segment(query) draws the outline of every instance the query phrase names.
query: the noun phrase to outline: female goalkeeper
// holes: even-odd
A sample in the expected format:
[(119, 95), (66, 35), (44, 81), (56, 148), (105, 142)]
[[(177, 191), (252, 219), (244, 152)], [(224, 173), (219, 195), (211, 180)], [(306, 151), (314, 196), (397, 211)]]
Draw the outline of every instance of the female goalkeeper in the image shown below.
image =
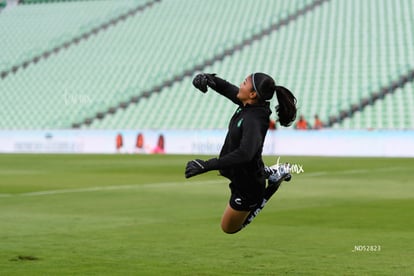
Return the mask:
[[(199, 159), (188, 161), (184, 175), (188, 178), (212, 170), (219, 170), (220, 174), (230, 180), (231, 197), (222, 217), (221, 227), (224, 232), (230, 234), (238, 232), (251, 222), (264, 206), (277, 189), (282, 181), (291, 179), (287, 165), (275, 169), (265, 168), (262, 158), (262, 150), (269, 123), (271, 111), (269, 105), (269, 100), (276, 94), (278, 102), (276, 110), (280, 124), (289, 127), (296, 117), (296, 98), (287, 88), (275, 85), (273, 78), (263, 73), (254, 73), (246, 77), (238, 87), (212, 74), (199, 74), (193, 80), (193, 85), (205, 94), (209, 87), (230, 100), (238, 106), (230, 121), (226, 138), (220, 153), (219, 158), (215, 158), (205, 161)], [(269, 178), (269, 184), (266, 188), (266, 178)]]

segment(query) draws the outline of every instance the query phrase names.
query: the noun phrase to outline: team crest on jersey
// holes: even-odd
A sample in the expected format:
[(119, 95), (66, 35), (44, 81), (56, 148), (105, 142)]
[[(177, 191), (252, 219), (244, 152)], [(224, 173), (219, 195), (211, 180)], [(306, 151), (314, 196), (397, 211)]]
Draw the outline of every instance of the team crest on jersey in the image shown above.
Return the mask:
[(240, 127), (242, 123), (243, 119), (242, 117), (238, 122), (237, 125), (237, 127)]

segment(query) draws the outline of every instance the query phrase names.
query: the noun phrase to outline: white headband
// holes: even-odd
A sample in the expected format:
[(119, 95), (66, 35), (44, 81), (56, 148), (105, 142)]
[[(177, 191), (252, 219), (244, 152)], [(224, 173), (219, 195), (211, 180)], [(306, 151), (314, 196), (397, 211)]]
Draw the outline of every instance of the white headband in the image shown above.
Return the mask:
[(253, 73), (252, 76), (252, 82), (254, 90), (255, 91), (258, 93), (259, 97), (261, 97), (260, 92), (257, 90), (254, 79), (255, 73)]

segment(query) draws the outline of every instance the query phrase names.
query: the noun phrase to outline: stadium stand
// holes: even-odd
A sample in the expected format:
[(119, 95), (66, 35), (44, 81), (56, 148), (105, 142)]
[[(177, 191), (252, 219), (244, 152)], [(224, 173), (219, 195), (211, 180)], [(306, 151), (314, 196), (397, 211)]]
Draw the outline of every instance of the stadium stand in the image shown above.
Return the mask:
[(89, 1), (87, 0), (20, 0), (20, 3), (23, 4), (36, 4), (49, 3), (62, 2), (79, 1)]
[[(279, 77), (280, 83), (292, 88), (299, 100), (300, 112), (308, 118), (312, 118), (314, 114), (318, 114), (326, 121), (333, 115), (351, 107), (370, 97), (383, 86), (391, 83), (394, 78), (398, 78), (404, 71), (412, 66), (410, 58), (414, 54), (411, 47), (412, 37), (404, 35), (409, 31), (406, 25), (383, 30), (385, 25), (393, 26), (393, 22), (410, 23), (410, 13), (404, 12), (408, 10), (408, 1), (395, 4), (399, 8), (387, 9), (388, 1), (377, 7), (374, 2), (363, 5), (358, 1), (338, 2), (330, 2), (302, 18), (290, 24), (285, 28), (254, 43), (249, 47), (206, 69), (210, 72), (224, 72), (225, 76), (237, 84), (250, 69), (248, 67), (253, 65), (258, 70), (269, 72)], [(217, 126), (224, 128), (232, 111), (231, 107), (225, 109), (222, 98), (206, 96), (201, 100), (198, 95), (191, 96), (201, 114), (210, 114), (213, 109), (203, 108), (207, 106), (205, 102), (213, 102), (222, 115), (216, 120), (209, 115), (205, 115), (203, 120), (198, 120), (198, 126), (205, 128)], [(168, 107), (169, 95), (182, 98), (178, 101), (185, 103), (188, 96), (181, 92), (186, 87), (163, 90), (166, 100), (162, 96), (158, 99), (166, 102), (165, 107)], [(377, 128), (412, 128), (414, 124), (409, 110), (403, 110), (407, 119), (398, 124), (376, 125)], [(174, 124), (170, 119), (180, 117), (178, 121), (185, 122), (187, 115), (185, 111), (181, 115), (163, 116), (159, 114), (158, 119), (164, 123), (163, 128)], [(123, 121), (136, 117), (146, 117), (141, 113), (142, 107), (138, 107), (122, 113)], [(370, 128), (371, 124), (367, 121), (341, 126), (355, 128)], [(140, 122), (136, 122), (137, 125), (151, 126), (151, 116)], [(373, 10), (379, 27), (371, 26)], [(345, 116), (340, 116), (337, 123), (352, 115), (352, 111), (347, 111)], [(298, 33), (313, 34), (301, 37), (299, 42), (294, 36)], [(105, 125), (105, 121), (91, 125), (91, 127), (101, 127)], [(359, 16), (351, 16), (355, 9), (360, 11)], [(334, 20), (338, 20), (337, 29), (332, 28)], [(370, 37), (380, 40), (375, 41), (363, 36), (368, 33)], [(401, 51), (395, 51), (395, 47), (399, 47)], [(194, 90), (189, 85), (186, 90)], [(376, 100), (372, 98), (370, 104)], [(356, 109), (361, 113), (361, 108)], [(355, 18), (349, 22), (350, 18)]]
[(333, 128), (359, 129), (363, 128), (374, 129), (405, 129), (413, 125), (412, 112), (412, 108), (414, 105), (414, 83), (410, 82), (404, 86), (397, 88), (393, 94), (387, 94), (382, 98), (378, 100), (372, 105), (367, 105), (362, 112), (356, 111), (353, 117), (345, 118), (341, 124), (335, 124)]
[[(210, 57), (211, 47), (219, 49), (224, 41), (234, 41), (230, 34), (238, 34), (239, 40), (251, 27), (248, 22), (239, 25), (225, 24), (230, 16), (237, 20), (240, 10), (233, 9), (234, 4), (222, 5), (216, 0), (215, 5), (209, 5), (209, 9), (204, 9), (202, 18), (180, 17), (175, 16), (187, 7), (189, 15), (196, 14), (200, 7), (192, 1), (166, 2), (127, 20), (115, 28), (109, 28), (104, 32), (91, 38), (85, 43), (79, 43), (76, 47), (61, 52), (53, 58), (39, 62), (33, 67), (29, 66), (21, 73), (4, 79), (4, 83), (14, 86), (28, 98), (33, 98), (28, 104), (36, 103), (35, 107), (43, 114), (43, 118), (49, 118), (49, 121), (41, 121), (37, 126), (42, 128), (52, 125), (63, 128), (70, 126), (70, 122), (77, 121), (111, 107), (115, 101), (121, 105), (133, 96), (139, 95), (140, 91), (144, 91), (160, 84), (163, 80), (174, 77), (175, 73), (195, 65), (197, 61), (196, 57)], [(274, 11), (267, 5), (257, 8), (252, 3), (244, 7), (244, 13), (257, 9), (256, 14), (268, 13), (270, 18)], [(280, 2), (276, 3), (295, 9), (298, 2)], [(220, 32), (215, 33), (210, 37), (204, 35), (221, 28)], [(31, 91), (36, 90), (36, 93), (27, 93), (29, 82)], [(25, 125), (13, 125), (9, 127), (30, 127)], [(214, 20), (213, 15), (217, 15), (222, 20)], [(45, 92), (49, 97), (38, 97)], [(24, 115), (20, 121), (26, 124)], [(177, 33), (172, 30), (187, 30)], [(272, 5), (273, 1), (266, 1)], [(33, 109), (32, 105), (26, 109)]]
[[(225, 128), (235, 107), (226, 100), (212, 93), (203, 94), (195, 92), (190, 79), (198, 71), (215, 72), (238, 85), (250, 71), (263, 71), (275, 76), (278, 83), (290, 88), (299, 100), (299, 113), (310, 119), (315, 113), (332, 128), (414, 128), (410, 105), (400, 106), (400, 100), (409, 103), (413, 92), (413, 79), (407, 78), (399, 86), (393, 86), (393, 82), (402, 78), (414, 68), (413, 11), (409, 0), (388, 1), (384, 0), (278, 1), (262, 0), (259, 5), (251, 0), (240, 6), (236, 0), (223, 1), (213, 0), (203, 4), (202, 13), (198, 1), (185, 0), (173, 1), (164, 0), (155, 5), (134, 13), (130, 12), (148, 1), (80, 1), (33, 5), (22, 5), (0, 16), (0, 27), (5, 22), (16, 22), (26, 12), (28, 20), (3, 34), (5, 42), (15, 34), (16, 40), (10, 42), (0, 57), (0, 69), (18, 68), (0, 79), (2, 89), (0, 129), (65, 128), (75, 127), (88, 128)], [(30, 66), (23, 66), (22, 60), (44, 53), (68, 40), (71, 44), (48, 58), (40, 58)], [(37, 34), (31, 26), (37, 29), (48, 29), (49, 34)], [(58, 22), (58, 18), (64, 18), (64, 22), (47, 27), (47, 22)], [(248, 14), (251, 20), (245, 20), (244, 14)], [(33, 43), (28, 39), (25, 35), (32, 36)], [(107, 25), (119, 19), (116, 24)], [(385, 110), (390, 112), (384, 117)]]
[[(120, 6), (116, 1), (87, 1), (76, 3), (70, 2), (42, 5), (25, 5), (22, 9), (34, 17), (25, 17), (25, 21), (20, 24), (25, 26), (19, 26), (17, 18), (22, 15), (21, 7), (16, 8), (18, 16), (8, 16), (0, 18), (12, 26), (17, 26), (14, 30), (22, 30), (22, 34), (16, 35), (12, 29), (3, 33), (5, 39), (9, 44), (5, 43), (5, 50), (2, 55), (6, 58), (14, 57), (14, 52), (21, 44), (24, 49), (17, 50), (17, 52), (22, 51), (38, 42), (43, 47), (36, 52), (42, 52), (42, 48), (46, 51), (64, 42), (64, 51), (60, 51), (58, 55), (53, 49), (54, 58), (43, 59), (38, 55), (33, 62), (37, 66), (21, 66), (21, 71), (13, 70), (13, 74), (6, 74), (3, 78), (2, 85), (7, 93), (6, 99), (1, 104), (5, 106), (16, 106), (19, 111), (12, 114), (5, 114), (1, 128), (67, 128), (71, 125), (66, 119), (67, 114), (76, 114), (83, 117), (83, 108), (77, 108), (83, 105), (92, 104), (91, 99), (98, 90), (94, 87), (83, 94), (82, 89), (68, 91), (73, 87), (68, 87), (66, 83), (74, 84), (78, 81), (82, 85), (82, 76), (86, 83), (85, 88), (89, 88), (86, 84), (91, 84), (87, 78), (87, 74), (81, 75), (70, 71), (83, 66), (84, 59), (81, 50), (79, 56), (62, 63), (55, 56), (61, 57), (68, 53), (69, 43), (66, 37), (55, 42), (55, 35), (51, 34), (47, 38), (37, 39), (35, 35), (29, 33), (41, 32), (35, 30), (52, 29), (54, 28), (36, 23), (65, 22), (70, 26), (61, 26), (68, 32), (72, 29), (76, 30), (67, 38), (78, 35), (83, 32), (90, 32), (91, 28), (96, 30), (98, 26), (108, 29), (109, 23), (119, 18), (122, 13), (127, 14), (140, 8), (150, 1), (126, 1)], [(102, 19), (94, 23), (89, 23), (81, 26), (82, 20), (76, 22), (70, 18), (75, 17), (83, 18), (83, 22), (89, 22), (91, 15), (100, 15)], [(38, 113), (38, 122), (30, 120), (26, 116), (27, 111)], [(90, 68), (90, 74), (96, 75), (96, 67)], [(19, 67), (19, 58), (14, 63), (13, 68)], [(72, 42), (79, 46), (80, 39)], [(61, 33), (61, 29), (57, 27), (56, 34)], [(33, 43), (29, 41), (27, 37), (32, 37)], [(49, 19), (39, 19), (40, 15)], [(14, 36), (18, 36), (17, 41), (13, 40)], [(81, 78), (72, 78), (72, 76), (80, 76)], [(15, 24), (8, 19), (16, 20)], [(108, 72), (101, 72), (102, 76)], [(69, 25), (73, 21), (75, 25)], [(80, 8), (84, 11), (79, 13)], [(111, 3), (105, 6), (106, 2)]]
[(0, 28), (0, 33), (2, 40), (2, 47), (3, 51), (0, 57), (0, 71), (16, 67), (25, 62), (48, 51), (55, 51), (56, 48), (66, 43), (72, 39), (92, 30), (104, 22), (116, 17), (120, 13), (125, 12), (136, 5), (145, 3), (145, 0), (138, 1), (134, 0), (127, 0), (125, 1), (93, 1), (71, 2), (63, 2), (40, 5), (20, 5), (17, 7), (6, 11), (2, 14)]

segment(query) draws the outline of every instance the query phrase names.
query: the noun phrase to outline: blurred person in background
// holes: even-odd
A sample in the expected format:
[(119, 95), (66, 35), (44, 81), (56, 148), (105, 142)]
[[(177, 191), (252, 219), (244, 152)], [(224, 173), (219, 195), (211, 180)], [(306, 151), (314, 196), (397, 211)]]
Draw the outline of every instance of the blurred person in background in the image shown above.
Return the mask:
[(321, 120), (320, 120), (318, 115), (316, 113), (314, 116), (314, 124), (313, 128), (317, 130), (321, 129), (323, 128), (323, 124)]
[(146, 153), (144, 145), (144, 137), (143, 133), (138, 133), (136, 140), (135, 148), (135, 152), (138, 153)]
[(119, 154), (121, 152), (123, 145), (123, 137), (121, 133), (118, 133), (116, 137), (116, 150)]
[(277, 129), (276, 124), (276, 122), (274, 120), (270, 119), (269, 124), (269, 130), (276, 130)]
[(155, 154), (164, 154), (165, 152), (164, 146), (165, 144), (165, 139), (163, 134), (160, 134), (158, 138), (157, 145), (153, 148), (152, 153)]
[(305, 119), (303, 115), (300, 115), (299, 120), (296, 122), (295, 129), (302, 130), (306, 130), (310, 128), (308, 123)]

